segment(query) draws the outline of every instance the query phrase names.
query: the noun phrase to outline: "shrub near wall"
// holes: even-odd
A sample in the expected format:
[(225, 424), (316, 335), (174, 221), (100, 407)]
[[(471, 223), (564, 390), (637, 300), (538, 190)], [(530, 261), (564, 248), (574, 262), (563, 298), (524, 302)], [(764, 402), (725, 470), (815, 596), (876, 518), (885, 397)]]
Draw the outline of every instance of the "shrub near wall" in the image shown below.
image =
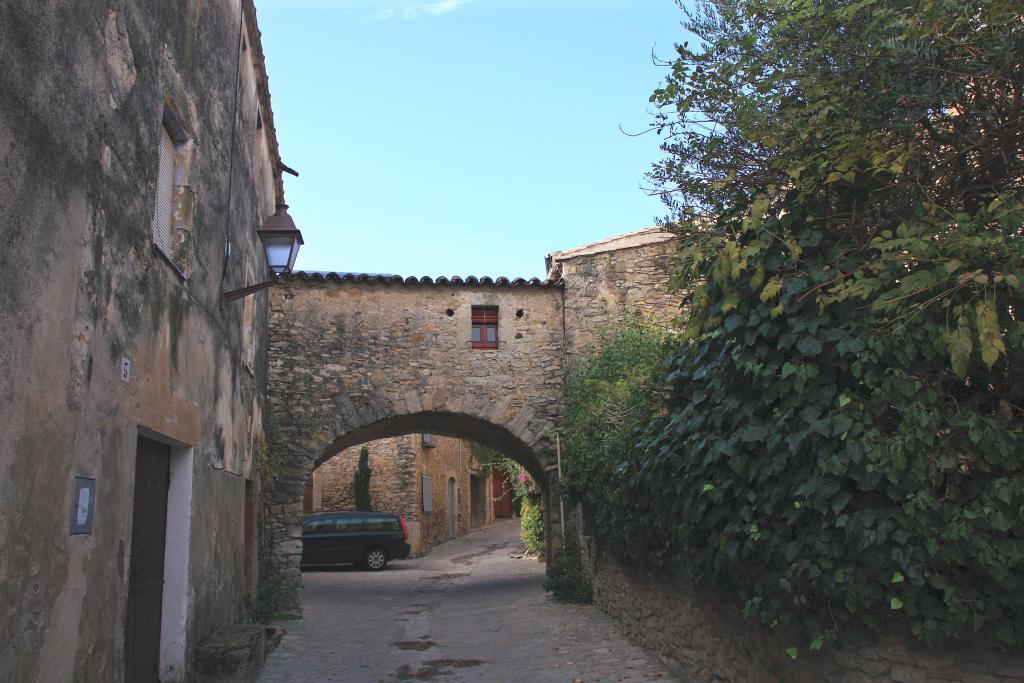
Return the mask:
[[(603, 455), (590, 465), (577, 450), (575, 471), (608, 488), (606, 501), (589, 501), (599, 536), (620, 559), (720, 588), (767, 628), (803, 634), (792, 643), (791, 655), (880, 630), (931, 644), (974, 639), (1017, 647), (1024, 644), (1024, 346), (1024, 169), (1022, 165), (1020, 57), (1024, 41), (1019, 2), (789, 3), (745, 0), (709, 5), (690, 24), (700, 44), (680, 47), (666, 84), (653, 95), (668, 158), (651, 176), (665, 194), (684, 244), (680, 281), (701, 282), (688, 296), (687, 328), (669, 354), (667, 415), (654, 421), (645, 436), (633, 419), (601, 428), (601, 404), (584, 395), (570, 406), (570, 419), (596, 430), (575, 435)], [(621, 405), (652, 411), (645, 394), (657, 380), (638, 380), (620, 363), (621, 372), (593, 377), (593, 386), (624, 391)], [(604, 437), (621, 444), (620, 454), (599, 450)], [(589, 495), (581, 481), (575, 491), (586, 504)], [(614, 369), (599, 355), (593, 367)]]
[(520, 509), (521, 539), (528, 550), (539, 557), (543, 558), (545, 551), (544, 519), (541, 494), (534, 481), (522, 466), (510, 458), (501, 458), (495, 461), (495, 465), (505, 471), (511, 484), (511, 492)]
[(655, 483), (639, 475), (644, 454), (635, 446), (655, 416), (663, 397), (661, 363), (667, 351), (665, 330), (645, 326), (636, 319), (606, 332), (598, 352), (570, 373), (567, 381), (562, 490), (570, 503), (581, 503), (595, 522), (603, 543), (620, 559), (649, 566), (666, 566), (667, 539), (671, 531), (659, 529), (661, 493)]

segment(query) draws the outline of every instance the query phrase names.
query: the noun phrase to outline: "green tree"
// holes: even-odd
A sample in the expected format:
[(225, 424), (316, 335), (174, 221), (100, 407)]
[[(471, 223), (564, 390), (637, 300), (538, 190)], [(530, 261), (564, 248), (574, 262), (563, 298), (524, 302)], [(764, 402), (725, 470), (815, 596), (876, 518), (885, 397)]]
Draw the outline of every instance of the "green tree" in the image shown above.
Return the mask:
[(369, 453), (368, 448), (364, 446), (360, 450), (358, 462), (353, 482), (354, 490), (355, 506), (357, 510), (366, 511), (372, 510), (371, 503), (370, 486), (371, 470), (368, 463), (368, 459)]
[[(664, 84), (651, 98), (666, 157), (649, 175), (670, 209), (669, 223), (684, 239), (677, 283), (688, 285), (688, 317), (666, 367), (671, 393), (667, 412), (642, 443), (623, 454), (619, 468), (631, 490), (650, 494), (648, 536), (628, 553), (671, 573), (688, 575), (733, 593), (763, 624), (801, 626), (814, 650), (855, 626), (906, 631), (929, 643), (985, 631), (1012, 645), (1024, 642), (1024, 393), (1019, 368), (1024, 367), (1024, 126), (1024, 18), (1019, 2), (735, 0), (704, 4), (688, 18), (696, 45), (681, 44)], [(618, 503), (603, 516), (606, 534), (642, 512)]]

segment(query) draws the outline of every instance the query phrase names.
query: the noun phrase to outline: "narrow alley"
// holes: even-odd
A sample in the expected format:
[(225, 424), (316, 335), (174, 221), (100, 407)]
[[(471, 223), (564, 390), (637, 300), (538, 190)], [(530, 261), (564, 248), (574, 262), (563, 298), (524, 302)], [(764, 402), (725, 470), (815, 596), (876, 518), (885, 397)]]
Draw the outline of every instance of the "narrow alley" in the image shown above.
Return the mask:
[(656, 660), (625, 640), (609, 618), (591, 606), (561, 605), (543, 592), (544, 565), (532, 559), (520, 559), (519, 520), (501, 520), (489, 527), (441, 545), (423, 558), (394, 562), (382, 573), (349, 568), (304, 572), (304, 620), (280, 623), (288, 632), (279, 647), (270, 655), (258, 680), (262, 683), (445, 681), (521, 681), (540, 682), (607, 681), (630, 682), (673, 679)]

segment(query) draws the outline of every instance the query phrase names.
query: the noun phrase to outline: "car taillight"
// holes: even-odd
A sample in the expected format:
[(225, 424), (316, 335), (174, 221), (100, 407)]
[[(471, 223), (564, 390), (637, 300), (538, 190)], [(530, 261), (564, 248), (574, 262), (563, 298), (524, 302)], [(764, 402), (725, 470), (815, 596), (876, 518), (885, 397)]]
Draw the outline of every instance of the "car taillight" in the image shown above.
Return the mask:
[(408, 530), (406, 522), (404, 516), (400, 515), (400, 521), (403, 534), (403, 542), (408, 541)]

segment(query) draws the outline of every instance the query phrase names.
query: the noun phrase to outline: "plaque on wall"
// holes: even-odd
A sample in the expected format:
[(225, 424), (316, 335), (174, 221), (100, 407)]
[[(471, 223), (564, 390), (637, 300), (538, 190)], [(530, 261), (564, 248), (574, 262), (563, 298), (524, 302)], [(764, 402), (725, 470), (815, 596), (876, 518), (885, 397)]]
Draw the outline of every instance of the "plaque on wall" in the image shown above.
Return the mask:
[(80, 477), (74, 477), (73, 497), (72, 503), (70, 533), (74, 535), (81, 534), (91, 534), (95, 504), (95, 479)]

